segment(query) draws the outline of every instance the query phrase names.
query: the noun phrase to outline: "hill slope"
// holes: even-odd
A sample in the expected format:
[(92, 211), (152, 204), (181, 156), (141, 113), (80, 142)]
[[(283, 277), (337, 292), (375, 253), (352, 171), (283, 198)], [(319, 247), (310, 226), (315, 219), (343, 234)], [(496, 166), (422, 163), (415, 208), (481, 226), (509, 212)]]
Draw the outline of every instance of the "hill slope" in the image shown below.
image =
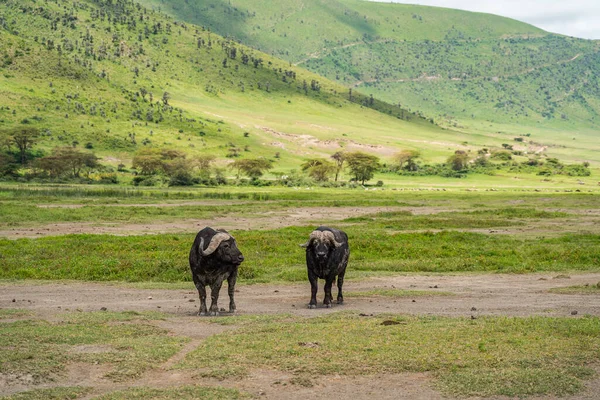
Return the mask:
[(443, 125), (469, 129), (482, 129), (494, 125), (494, 130), (508, 130), (545, 128), (567, 130), (575, 128), (592, 129), (600, 125), (600, 42), (572, 38), (551, 34), (530, 25), (499, 16), (440, 8), (356, 0), (326, 0), (285, 1), (264, 3), (247, 0), (140, 0), (141, 2), (239, 40), (246, 44), (281, 57), (343, 84), (394, 104), (402, 104)]
[[(309, 157), (326, 157), (339, 150), (361, 150), (381, 156), (385, 162), (398, 150), (419, 149), (425, 162), (444, 162), (456, 149), (477, 151), (483, 147), (492, 148), (513, 140), (511, 133), (454, 131), (440, 128), (396, 106), (354, 93), (350, 96), (346, 87), (286, 62), (239, 44), (200, 27), (180, 22), (128, 0), (55, 0), (46, 2), (6, 0), (0, 4), (0, 130), (31, 125), (42, 130), (42, 138), (35, 148), (46, 152), (57, 146), (84, 146), (103, 158), (105, 164), (129, 166), (134, 153), (147, 147), (179, 149), (191, 155), (208, 154), (216, 156), (219, 166), (226, 166), (233, 149), (242, 158), (266, 157), (274, 161), (277, 173), (296, 168)], [(558, 139), (536, 139), (518, 146), (531, 151), (545, 150), (547, 154), (568, 161), (599, 160), (598, 141), (588, 140), (567, 141), (562, 134)]]
[[(453, 137), (430, 123), (397, 107), (358, 94), (349, 101), (342, 86), (288, 63), (238, 44), (198, 27), (179, 23), (166, 16), (124, 0), (55, 1), (45, 2), (8, 0), (0, 3), (0, 95), (3, 99), (0, 109), (2, 129), (18, 126), (36, 126), (44, 132), (40, 146), (47, 149), (60, 145), (87, 145), (116, 165), (131, 159), (133, 152), (145, 147), (174, 147), (193, 153), (209, 153), (224, 159), (230, 148), (240, 149), (244, 157), (273, 156), (277, 152), (285, 154), (278, 162), (283, 167), (293, 167), (309, 155), (329, 155), (342, 146), (359, 148), (369, 146), (382, 154), (389, 154), (402, 146), (405, 138)], [(430, 147), (433, 156), (439, 151), (435, 145)]]

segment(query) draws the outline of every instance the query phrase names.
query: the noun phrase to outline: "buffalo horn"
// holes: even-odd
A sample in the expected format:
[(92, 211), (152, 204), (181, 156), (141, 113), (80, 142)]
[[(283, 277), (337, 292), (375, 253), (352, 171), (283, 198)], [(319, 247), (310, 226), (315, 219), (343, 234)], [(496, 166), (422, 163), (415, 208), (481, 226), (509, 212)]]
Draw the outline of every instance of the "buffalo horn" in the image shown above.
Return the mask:
[(326, 240), (331, 242), (336, 248), (341, 246), (344, 243), (338, 242), (336, 241), (333, 233), (329, 231), (321, 231), (315, 230), (310, 234), (309, 239), (306, 243), (299, 245), (302, 247), (308, 247), (313, 240), (325, 241)]
[(202, 237), (199, 245), (199, 249), (203, 256), (207, 256), (213, 253), (223, 241), (229, 240), (232, 237), (228, 234), (223, 232), (219, 232), (214, 235), (211, 240), (206, 250), (203, 250), (204, 244), (204, 239)]

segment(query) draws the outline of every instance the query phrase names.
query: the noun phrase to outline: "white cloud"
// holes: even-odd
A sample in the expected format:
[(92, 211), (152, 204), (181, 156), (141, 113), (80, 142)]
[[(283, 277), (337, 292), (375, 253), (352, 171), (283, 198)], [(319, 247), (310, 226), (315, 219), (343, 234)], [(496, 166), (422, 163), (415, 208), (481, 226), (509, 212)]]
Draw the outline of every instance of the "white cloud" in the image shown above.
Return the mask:
[(529, 23), (550, 32), (590, 39), (600, 39), (600, 0), (572, 0), (568, 1), (558, 0), (440, 0), (383, 0), (400, 3), (428, 5), (488, 13), (505, 16)]

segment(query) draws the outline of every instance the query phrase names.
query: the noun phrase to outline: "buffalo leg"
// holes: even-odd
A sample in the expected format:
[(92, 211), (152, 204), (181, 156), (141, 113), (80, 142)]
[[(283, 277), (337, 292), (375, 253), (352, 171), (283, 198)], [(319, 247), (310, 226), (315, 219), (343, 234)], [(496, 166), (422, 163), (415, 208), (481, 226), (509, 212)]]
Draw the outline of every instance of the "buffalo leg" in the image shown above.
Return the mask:
[(337, 299), (337, 303), (339, 304), (343, 304), (343, 295), (342, 288), (344, 280), (345, 271), (343, 271), (338, 277), (337, 282), (338, 292)]
[(234, 299), (235, 286), (237, 278), (237, 272), (233, 272), (227, 279), (228, 283), (228, 293), (230, 301), (229, 307), (229, 311), (230, 313), (234, 313), (236, 309), (236, 307)]
[(309, 303), (308, 308), (313, 309), (317, 308), (317, 302), (316, 297), (318, 289), (318, 278), (313, 272), (309, 270), (308, 273), (308, 277), (311, 287), (311, 298)]
[(323, 303), (325, 307), (329, 308), (333, 305), (331, 304), (333, 299), (331, 291), (332, 290), (333, 280), (335, 279), (327, 278), (326, 282), (324, 287), (325, 295)]
[(211, 305), (209, 310), (209, 314), (214, 316), (218, 315), (219, 310), (218, 307), (218, 302), (219, 294), (223, 281), (223, 279), (219, 279), (212, 285), (211, 286)]
[(200, 303), (199, 315), (203, 316), (207, 315), (206, 296), (207, 298), (205, 285), (202, 282), (199, 281), (195, 282), (196, 287), (199, 293)]

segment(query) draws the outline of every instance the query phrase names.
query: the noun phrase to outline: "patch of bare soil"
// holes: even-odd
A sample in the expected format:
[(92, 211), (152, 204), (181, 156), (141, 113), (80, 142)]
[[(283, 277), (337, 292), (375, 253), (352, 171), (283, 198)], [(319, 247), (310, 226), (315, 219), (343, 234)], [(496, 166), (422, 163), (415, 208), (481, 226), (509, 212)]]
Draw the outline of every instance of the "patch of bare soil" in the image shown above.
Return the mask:
[(209, 219), (203, 219), (183, 220), (174, 222), (122, 223), (55, 223), (43, 226), (26, 228), (20, 227), (0, 229), (0, 237), (4, 237), (9, 239), (32, 238), (47, 236), (57, 236), (71, 234), (91, 234), (132, 235), (171, 233), (197, 232), (205, 226), (211, 226), (229, 230), (272, 229), (307, 224), (320, 225), (325, 217), (328, 221), (338, 221), (351, 217), (390, 211), (408, 211), (418, 214), (422, 214), (443, 212), (449, 210), (444, 208), (428, 207), (305, 207), (257, 213), (252, 216), (219, 216)]
[[(100, 283), (56, 283), (31, 285), (24, 282), (13, 284), (0, 284), (0, 308), (17, 308), (31, 310), (34, 316), (51, 320), (59, 318), (62, 312), (97, 311), (104, 307), (110, 311), (162, 311), (171, 316), (155, 324), (170, 331), (172, 335), (188, 337), (190, 341), (172, 358), (134, 381), (119, 383), (110, 382), (103, 378), (111, 370), (105, 365), (94, 366), (74, 364), (69, 366), (66, 377), (41, 385), (4, 373), (0, 380), (0, 394), (8, 394), (36, 388), (72, 385), (90, 386), (95, 389), (86, 399), (115, 390), (144, 386), (160, 388), (196, 384), (232, 387), (266, 399), (346, 398), (361, 399), (443, 399), (432, 387), (432, 378), (427, 374), (410, 373), (352, 377), (332, 375), (328, 376), (316, 376), (303, 380), (284, 372), (269, 370), (254, 370), (244, 379), (219, 381), (209, 378), (199, 378), (192, 372), (171, 368), (208, 337), (237, 327), (233, 325), (223, 326), (209, 323), (203, 318), (197, 316), (198, 304), (197, 293), (190, 281), (190, 290), (137, 289)], [(361, 298), (347, 297), (344, 305), (335, 305), (330, 309), (320, 307), (312, 310), (307, 308), (310, 292), (309, 283), (286, 285), (239, 285), (236, 297), (239, 314), (270, 314), (287, 313), (300, 316), (318, 316), (344, 310), (370, 314), (388, 313), (479, 318), (485, 315), (527, 316), (536, 315), (578, 318), (587, 315), (600, 316), (600, 297), (592, 295), (560, 294), (548, 292), (552, 288), (597, 283), (600, 279), (600, 273), (580, 273), (567, 275), (554, 273), (525, 275), (416, 275), (374, 278), (361, 281), (346, 280), (345, 292), (381, 289), (428, 290), (432, 296), (391, 298), (374, 296)], [(598, 399), (600, 379), (586, 381), (586, 390), (570, 400)], [(78, 352), (100, 352), (110, 350), (105, 346), (78, 346), (71, 350)], [(227, 295), (223, 287), (220, 301), (222, 306), (227, 304)], [(435, 291), (452, 292), (453, 296), (436, 296)], [(320, 281), (319, 302), (324, 295)], [(536, 397), (532, 399), (552, 399), (552, 397)]]

